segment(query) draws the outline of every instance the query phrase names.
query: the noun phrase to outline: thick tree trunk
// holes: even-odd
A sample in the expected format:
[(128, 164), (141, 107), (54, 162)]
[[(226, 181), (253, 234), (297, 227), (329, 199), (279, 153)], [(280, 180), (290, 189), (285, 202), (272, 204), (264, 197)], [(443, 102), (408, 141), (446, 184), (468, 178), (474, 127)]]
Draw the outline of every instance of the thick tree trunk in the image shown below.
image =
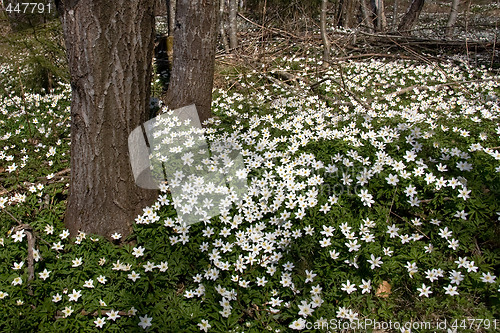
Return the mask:
[(328, 37), (328, 35), (326, 29), (326, 18), (328, 6), (328, 0), (322, 0), (321, 7), (320, 20), (320, 24), (321, 36), (323, 44), (324, 49), (323, 58), (323, 62), (327, 64), (330, 60), (330, 43)]
[(237, 23), (237, 19), (238, 5), (237, 0), (229, 0), (229, 34), (230, 48), (233, 49), (237, 48), (238, 44), (237, 32), (238, 30)]
[(450, 13), (447, 24), (446, 31), (446, 37), (450, 39), (453, 35), (454, 27), (456, 23), (458, 15), (458, 9), (460, 1), (461, 0), (452, 0), (451, 8)]
[(425, 0), (412, 0), (412, 1), (407, 11), (403, 17), (398, 27), (398, 31), (403, 34), (410, 34), (412, 28), (416, 22), (424, 6)]
[(192, 104), (196, 105), (201, 123), (211, 116), (211, 108), (217, 29), (217, 18), (218, 0), (178, 0), (176, 12), (176, 27), (174, 35), (174, 55), (172, 76), (165, 100), (166, 105), (170, 108), (174, 109)]
[(78, 230), (110, 237), (115, 231), (125, 236), (130, 233), (133, 220), (145, 206), (153, 203), (157, 195), (156, 191), (144, 190), (136, 186), (129, 161), (128, 134), (148, 118), (154, 34), (154, 0), (115, 0), (71, 1), (58, 1), (67, 50), (72, 88), (71, 123), (71, 182), (65, 223), (73, 236)]

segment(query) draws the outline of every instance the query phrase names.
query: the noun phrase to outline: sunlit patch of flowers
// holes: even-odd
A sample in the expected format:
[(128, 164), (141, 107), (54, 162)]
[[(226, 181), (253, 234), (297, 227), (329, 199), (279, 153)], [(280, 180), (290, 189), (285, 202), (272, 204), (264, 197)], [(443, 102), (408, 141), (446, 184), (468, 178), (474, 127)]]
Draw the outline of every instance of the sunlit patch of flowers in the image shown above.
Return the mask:
[[(497, 243), (500, 214), (500, 129), (499, 82), (485, 71), (442, 63), (440, 68), (408, 62), (348, 62), (317, 77), (310, 58), (286, 58), (277, 70), (300, 70), (298, 86), (281, 85), (258, 71), (237, 77), (242, 87), (253, 93), (215, 92), (214, 116), (203, 133), (213, 154), (197, 162), (197, 156), (177, 151), (182, 157), (179, 164), (220, 171), (231, 161), (224, 158), (237, 148), (243, 157), (244, 169), (225, 171), (224, 175), (248, 180), (243, 191), (219, 190), (220, 203), (205, 202), (209, 208), (218, 203), (220, 215), (192, 224), (185, 224), (173, 207), (195, 210), (187, 194), (183, 201), (170, 195), (180, 174), (161, 184), (158, 200), (135, 220), (134, 235), (120, 246), (82, 232), (73, 240), (57, 220), (63, 212), (51, 206), (55, 197), (50, 191), (64, 193), (66, 183), (60, 175), (68, 150), (67, 109), (56, 100), (49, 102), (34, 96), (27, 99), (31, 114), (15, 107), (15, 97), (3, 98), (2, 121), (13, 128), (3, 135), (0, 159), (7, 164), (2, 175), (10, 180), (0, 198), (2, 225), (0, 248), (0, 300), (9, 310), (0, 314), (12, 327), (45, 321), (48, 327), (79, 329), (160, 329), (206, 331), (286, 331), (305, 328), (306, 323), (335, 318), (348, 322), (364, 317), (405, 320), (434, 311), (445, 316), (464, 310), (493, 319), (499, 294)], [(54, 103), (52, 114), (34, 114), (37, 103)], [(23, 142), (29, 131), (23, 119), (30, 119), (34, 143)], [(43, 165), (33, 178), (32, 159)], [(201, 194), (203, 187), (189, 187), (192, 197)], [(165, 117), (164, 125), (176, 126), (178, 119)], [(313, 92), (302, 82), (319, 82)], [(123, 236), (115, 233), (108, 236), (118, 243)], [(35, 238), (34, 251), (28, 248), (28, 239)], [(157, 152), (156, 159), (169, 159)], [(59, 99), (68, 99), (67, 90)]]

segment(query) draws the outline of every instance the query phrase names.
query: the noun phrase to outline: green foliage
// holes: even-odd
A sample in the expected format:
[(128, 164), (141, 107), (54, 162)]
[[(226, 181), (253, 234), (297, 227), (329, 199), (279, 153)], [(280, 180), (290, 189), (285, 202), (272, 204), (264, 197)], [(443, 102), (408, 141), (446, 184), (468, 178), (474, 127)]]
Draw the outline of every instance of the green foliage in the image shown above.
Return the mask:
[(58, 87), (60, 83), (69, 83), (69, 75), (61, 26), (58, 19), (54, 19), (34, 29), (28, 29), (17, 32), (12, 32), (5, 36), (0, 37), (0, 45), (2, 49), (2, 54), (0, 57), (0, 63), (5, 64), (2, 69), (2, 77), (0, 80), (0, 91), (14, 92), (19, 96), (24, 91), (44, 94)]
[[(500, 164), (499, 84), (485, 71), (448, 64), (439, 72), (434, 67), (408, 62), (343, 63), (317, 78), (314, 57), (290, 57), (268, 70), (293, 70), (305, 82), (323, 81), (312, 94), (270, 78), (268, 73), (224, 73), (227, 83), (238, 82), (232, 89), (215, 91), (214, 114), (206, 137), (211, 146), (234, 139), (241, 145), (252, 192), (228, 211), (207, 221), (185, 226), (177, 222), (171, 196), (166, 185), (156, 203), (136, 219), (133, 235), (123, 241), (117, 234), (113, 243), (91, 234), (70, 238), (62, 223), (67, 193), (69, 157), (69, 87), (64, 85), (52, 94), (4, 94), (0, 105), (2, 129), (0, 160), (0, 331), (75, 332), (99, 331), (118, 332), (152, 331), (197, 332), (204, 328), (216, 332), (287, 332), (306, 324), (305, 332), (320, 331), (319, 327), (354, 327), (366, 319), (383, 323), (444, 323), (463, 332), (476, 330), (461, 327), (472, 318), (488, 320), (472, 322), (477, 331), (492, 331), (499, 318), (499, 260)], [(473, 80), (478, 81), (462, 85), (442, 83)], [(28, 237), (35, 239), (34, 252), (29, 249)], [(437, 331), (435, 327), (415, 331)]]

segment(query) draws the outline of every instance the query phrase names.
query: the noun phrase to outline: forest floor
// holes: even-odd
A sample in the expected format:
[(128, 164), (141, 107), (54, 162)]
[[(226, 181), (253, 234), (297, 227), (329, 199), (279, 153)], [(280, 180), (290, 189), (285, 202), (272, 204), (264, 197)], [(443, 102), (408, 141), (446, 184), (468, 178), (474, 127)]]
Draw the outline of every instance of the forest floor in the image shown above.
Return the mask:
[[(162, 188), (157, 202), (136, 219), (133, 234), (122, 246), (98, 236), (83, 235), (71, 240), (62, 222), (69, 183), (70, 86), (53, 78), (50, 95), (46, 93), (50, 75), (65, 75), (57, 30), (49, 29), (35, 39), (9, 38), (10, 57), (3, 57), (0, 72), (0, 331), (74, 332), (95, 331), (250, 332), (328, 331), (417, 332), (494, 332), (500, 325), (500, 225), (500, 76), (486, 63), (477, 63), (465, 54), (420, 52), (413, 44), (402, 49), (380, 44), (364, 54), (362, 44), (352, 43), (352, 31), (335, 32), (343, 39), (350, 35), (352, 48), (337, 49), (331, 64), (322, 63), (322, 48), (315, 35), (293, 41), (275, 36), (276, 31), (248, 31), (239, 49), (231, 55), (218, 55), (212, 118), (204, 137), (211, 147), (210, 170), (224, 170), (227, 156), (236, 151), (243, 157), (249, 190), (239, 200), (231, 199), (219, 205), (220, 213), (208, 222), (186, 226), (179, 222), (168, 185)], [(179, 123), (174, 117), (167, 118), (173, 132)], [(158, 75), (153, 83), (154, 91), (161, 91)], [(14, 52), (13, 46), (23, 45), (23, 51)]]

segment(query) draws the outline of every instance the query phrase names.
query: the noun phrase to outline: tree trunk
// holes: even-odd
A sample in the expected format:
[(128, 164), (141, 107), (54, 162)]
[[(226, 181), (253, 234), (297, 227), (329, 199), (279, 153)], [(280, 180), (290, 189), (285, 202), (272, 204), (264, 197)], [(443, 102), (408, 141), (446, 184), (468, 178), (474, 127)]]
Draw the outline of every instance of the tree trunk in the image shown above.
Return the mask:
[(326, 29), (326, 18), (328, 6), (328, 0), (322, 0), (321, 4), (320, 23), (321, 36), (323, 44), (324, 50), (323, 57), (323, 61), (326, 65), (330, 60), (330, 43), (328, 37), (328, 35)]
[(237, 33), (238, 29), (237, 24), (237, 19), (238, 5), (237, 0), (229, 0), (229, 34), (230, 48), (233, 49), (237, 48), (238, 44)]
[(398, 0), (394, 0), (393, 7), (393, 15), (392, 19), (391, 28), (392, 31), (396, 31), (397, 29), (397, 24), (398, 8)]
[(357, 22), (356, 17), (356, 13), (358, 8), (357, 4), (359, 0), (343, 0), (341, 6), (341, 25), (346, 28), (352, 28), (356, 26)]
[(403, 17), (398, 27), (398, 31), (403, 34), (410, 34), (412, 28), (416, 22), (424, 6), (425, 0), (412, 0), (412, 1), (407, 11)]
[(126, 237), (131, 231), (133, 221), (146, 205), (153, 204), (158, 192), (139, 188), (135, 183), (128, 154), (128, 134), (148, 118), (154, 36), (154, 0), (107, 0), (77, 1), (57, 1), (61, 18), (70, 70), (72, 90), (71, 119), (71, 181), (65, 223), (73, 236), (79, 230), (109, 237), (116, 231)]
[(228, 40), (226, 33), (225, 22), (225, 4), (226, 0), (220, 0), (219, 7), (219, 33), (226, 53), (230, 53), (230, 48)]
[(175, 28), (175, 24), (176, 4), (176, 0), (167, 0), (168, 4), (167, 3), (168, 16), (169, 36), (173, 36)]
[(217, 18), (218, 0), (178, 0), (176, 12), (176, 28), (174, 34), (174, 54), (172, 75), (169, 88), (165, 98), (165, 103), (169, 108), (174, 109), (192, 104), (196, 105), (201, 123), (211, 116), (211, 106), (217, 32)]
[(376, 13), (377, 23), (376, 28), (377, 26), (377, 31), (381, 32), (386, 30), (387, 26), (387, 21), (385, 13), (385, 7), (384, 0), (376, 0)]
[(456, 24), (457, 19), (458, 15), (458, 9), (460, 1), (461, 0), (452, 0), (451, 8), (449, 18), (447, 23), (446, 32), (446, 37), (448, 38), (452, 38), (455, 24)]

